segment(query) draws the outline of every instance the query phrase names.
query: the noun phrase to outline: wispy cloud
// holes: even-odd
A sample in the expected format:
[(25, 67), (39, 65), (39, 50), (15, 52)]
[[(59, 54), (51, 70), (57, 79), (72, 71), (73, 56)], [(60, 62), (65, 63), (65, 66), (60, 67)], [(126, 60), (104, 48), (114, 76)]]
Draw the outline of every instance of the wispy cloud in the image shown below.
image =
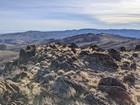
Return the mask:
[(110, 28), (128, 28), (139, 29), (140, 25), (140, 1), (138, 0), (85, 0), (34, 0), (1, 0), (0, 7), (0, 26), (1, 32), (3, 29), (3, 32), (7, 30), (33, 30), (31, 29), (38, 30), (53, 30), (58, 29), (56, 30), (79, 28)]
[[(14, 20), (14, 22), (12, 18), (12, 20), (10, 19), (6, 20), (0, 20), (1, 25), (2, 25), (4, 26), (0, 29), (4, 29), (3, 30), (7, 28), (10, 30), (14, 30), (15, 28), (16, 27), (17, 27), (16, 30), (49, 30), (47, 31), (52, 30), (62, 30), (67, 29), (80, 28), (91, 27), (98, 27), (96, 26), (98, 25), (87, 22), (83, 21), (85, 22), (80, 21), (76, 20), (78, 21), (70, 20), (56, 20), (52, 19), (46, 20), (21, 20), (23, 21), (19, 20)], [(5, 24), (9, 24), (8, 26)]]
[(122, 0), (121, 2), (117, 3), (108, 3), (110, 4), (106, 3), (97, 5), (91, 5), (84, 10), (88, 12), (87, 13), (91, 15), (95, 18), (95, 17), (100, 20), (107, 23), (120, 23), (118, 24), (123, 23), (121, 24), (127, 23), (140, 22), (140, 1), (136, 0)]

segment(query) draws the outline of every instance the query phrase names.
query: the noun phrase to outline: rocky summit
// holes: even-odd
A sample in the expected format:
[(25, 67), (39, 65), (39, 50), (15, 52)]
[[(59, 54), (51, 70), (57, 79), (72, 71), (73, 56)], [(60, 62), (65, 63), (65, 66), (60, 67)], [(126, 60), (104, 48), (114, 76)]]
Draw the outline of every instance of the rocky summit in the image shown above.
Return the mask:
[(28, 45), (26, 49), (21, 49), (19, 54), (19, 58), (12, 61), (6, 63), (4, 68), (0, 72), (0, 104), (3, 105), (140, 105), (140, 45), (138, 45), (132, 50), (128, 50), (124, 47), (121, 47), (119, 51), (112, 48), (107, 50), (102, 49), (96, 45), (90, 45), (89, 47), (83, 48), (78, 47), (75, 43), (66, 44), (58, 42), (53, 43), (38, 45)]

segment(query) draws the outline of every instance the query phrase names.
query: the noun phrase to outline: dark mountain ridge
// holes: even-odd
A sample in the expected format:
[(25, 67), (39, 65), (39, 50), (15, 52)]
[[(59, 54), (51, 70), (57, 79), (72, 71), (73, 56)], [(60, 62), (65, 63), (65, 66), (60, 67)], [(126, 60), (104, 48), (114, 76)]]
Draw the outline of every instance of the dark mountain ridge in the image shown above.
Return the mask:
[(129, 37), (125, 37), (117, 35), (107, 34), (95, 34), (89, 33), (87, 34), (83, 34), (70, 37), (65, 38), (61, 40), (60, 41), (64, 43), (75, 43), (80, 47), (86, 47), (90, 45), (91, 44), (95, 44), (101, 47), (106, 49), (111, 48), (115, 48), (117, 49), (121, 47), (122, 46), (123, 46), (129, 49), (134, 49), (135, 45), (138, 45), (140, 43), (140, 39), (133, 38)]
[(99, 29), (80, 29), (78, 30), (74, 30), (58, 31), (52, 31), (44, 32), (38, 31), (34, 31), (20, 32), (16, 33), (2, 34), (1, 33), (0, 38), (2, 41), (0, 42), (5, 42), (9, 41), (9, 42), (11, 41), (15, 43), (15, 42), (19, 43), (21, 43), (19, 42), (24, 43), (36, 40), (40, 41), (46, 39), (52, 39), (52, 38), (56, 39), (60, 39), (73, 36), (81, 34), (85, 34), (89, 33), (100, 34), (102, 33), (111, 34), (119, 35), (127, 37), (140, 38), (140, 30), (124, 29), (111, 29), (107, 30)]

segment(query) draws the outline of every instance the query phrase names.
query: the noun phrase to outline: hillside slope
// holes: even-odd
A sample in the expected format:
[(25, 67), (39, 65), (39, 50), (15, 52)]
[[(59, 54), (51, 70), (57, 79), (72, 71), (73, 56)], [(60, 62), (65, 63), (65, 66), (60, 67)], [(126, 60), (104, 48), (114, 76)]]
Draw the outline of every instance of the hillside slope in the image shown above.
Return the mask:
[(58, 31), (45, 32), (37, 31), (33, 31), (21, 32), (17, 33), (1, 34), (0, 37), (0, 43), (16, 43), (21, 44), (37, 40), (38, 41), (49, 39), (59, 39), (73, 36), (81, 34), (85, 34), (90, 33), (98, 34), (102, 33), (111, 34), (119, 35), (127, 37), (140, 38), (140, 30), (130, 30), (132, 29), (127, 30), (123, 29), (119, 30), (115, 30), (115, 29), (110, 30), (94, 29), (80, 29), (78, 30), (74, 30)]
[(101, 49), (97, 46), (90, 46), (84, 49), (79, 48), (74, 44), (66, 45), (62, 43), (52, 43), (45, 45), (37, 45), (39, 46), (31, 45), (26, 47), (28, 48), (20, 50), (19, 58), (6, 64), (4, 69), (0, 71), (0, 104), (5, 105), (139, 105), (140, 103), (140, 46), (136, 47), (137, 49), (134, 51), (130, 51), (122, 50), (124, 51), (119, 51), (112, 49), (107, 50)]
[(139, 44), (140, 44), (140, 39), (133, 38), (120, 36), (119, 35), (105, 34), (95, 34), (90, 33), (86, 34), (83, 34), (70, 37), (65, 38), (61, 40), (61, 42), (68, 43), (76, 43), (78, 46), (82, 47), (86, 47), (90, 45), (91, 44), (95, 45), (93, 44), (95, 44), (101, 47), (102, 48), (108, 49), (109, 48), (117, 48), (117, 49), (123, 46), (129, 49), (134, 49), (135, 46)]

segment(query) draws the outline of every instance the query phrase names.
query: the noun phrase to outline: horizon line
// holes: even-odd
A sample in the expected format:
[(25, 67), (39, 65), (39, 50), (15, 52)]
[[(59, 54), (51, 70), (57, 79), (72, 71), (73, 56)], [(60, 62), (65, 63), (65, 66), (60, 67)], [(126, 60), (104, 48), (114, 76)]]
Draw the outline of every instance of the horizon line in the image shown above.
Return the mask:
[(52, 32), (63, 31), (67, 31), (80, 30), (131, 30), (140, 31), (140, 29), (126, 28), (78, 28), (80, 29), (76, 28), (78, 29), (64, 29), (60, 30), (62, 29), (58, 30), (33, 30), (35, 29), (27, 30), (0, 30), (1, 31), (16, 31), (14, 32), (3, 32), (1, 33), (0, 31), (0, 34), (5, 34), (16, 33), (29, 32), (31, 31), (36, 32)]

